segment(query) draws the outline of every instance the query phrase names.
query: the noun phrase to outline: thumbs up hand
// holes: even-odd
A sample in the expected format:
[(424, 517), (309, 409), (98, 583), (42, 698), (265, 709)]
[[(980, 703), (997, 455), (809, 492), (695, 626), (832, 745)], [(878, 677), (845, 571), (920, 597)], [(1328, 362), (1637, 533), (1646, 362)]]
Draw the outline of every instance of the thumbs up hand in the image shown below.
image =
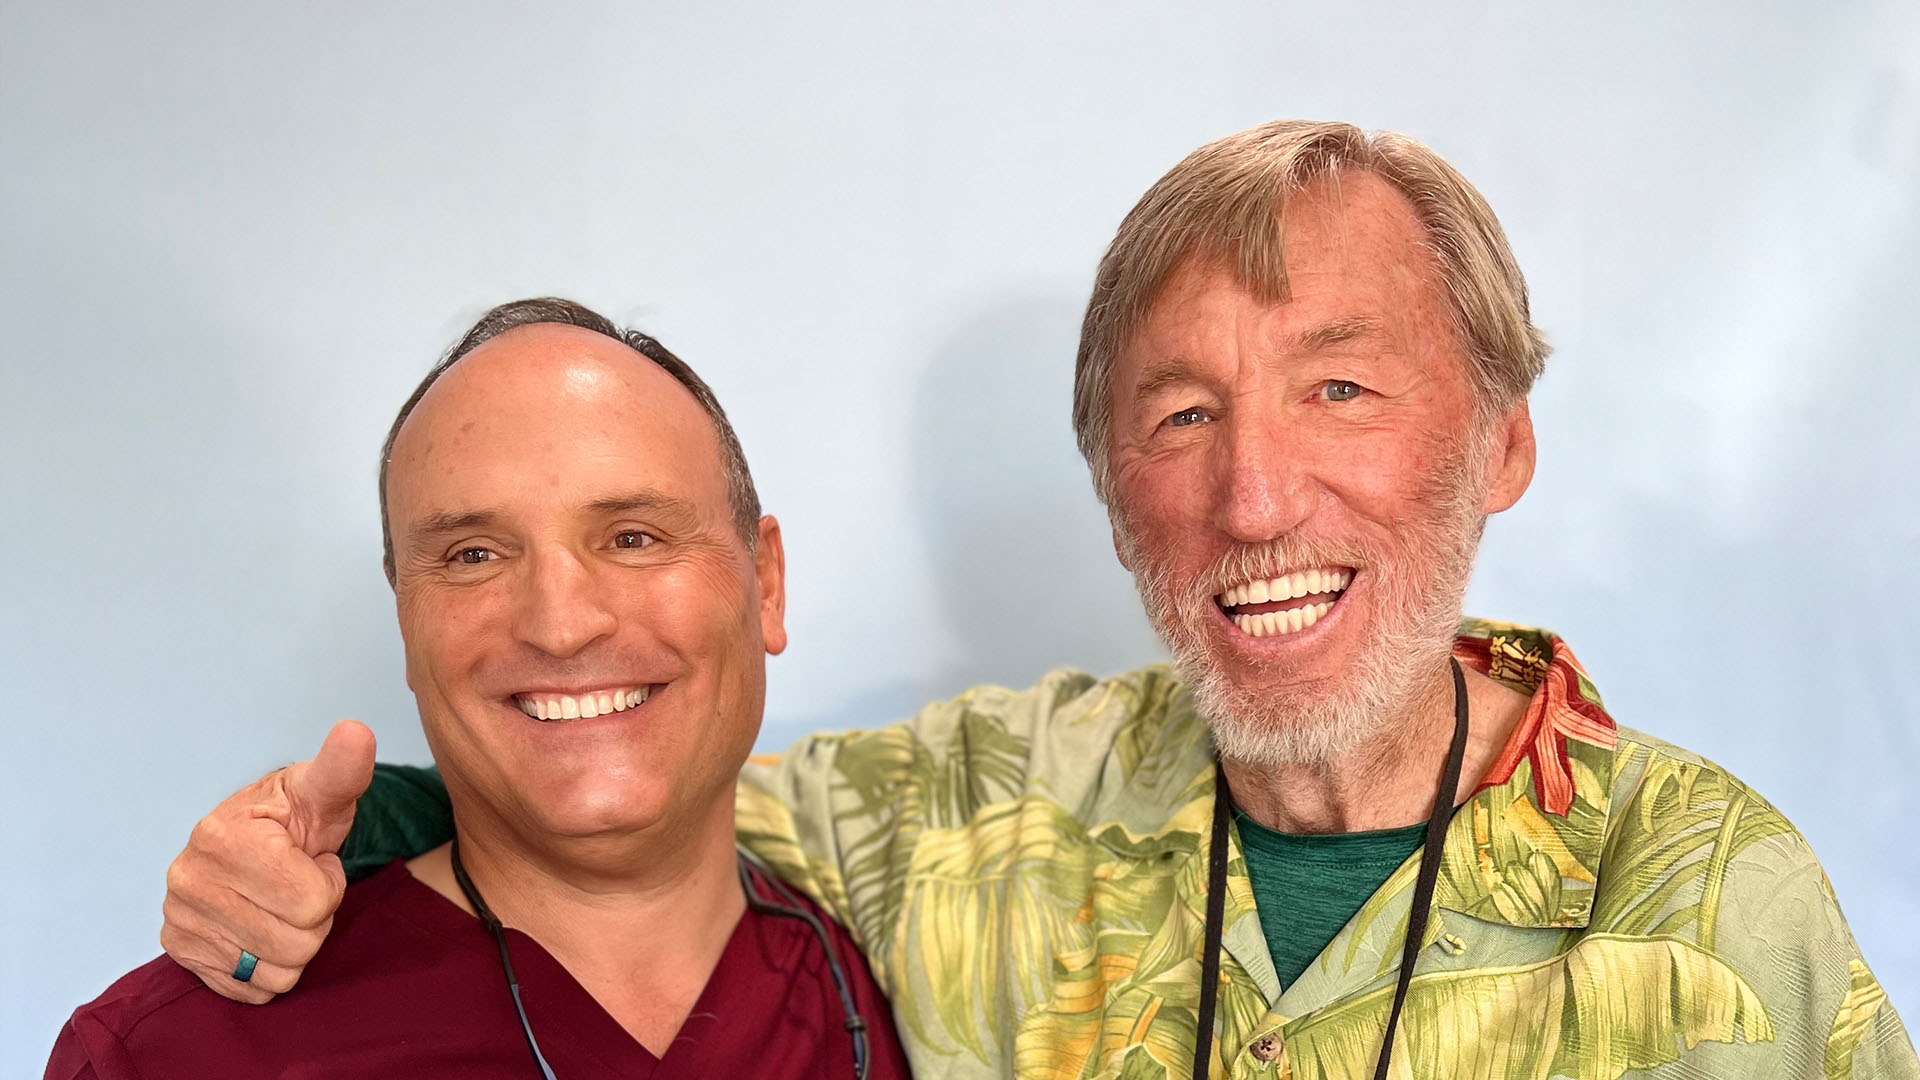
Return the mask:
[[(228, 798), (195, 826), (186, 848), (168, 870), (161, 945), (171, 957), (224, 997), (257, 1004), (290, 990), (327, 935), (347, 884), (338, 852), (352, 825), (355, 802), (370, 784), (376, 752), (373, 732), (356, 721), (343, 721), (333, 727), (316, 757), (274, 772)], [(235, 978), (243, 949), (258, 959), (249, 980)]]

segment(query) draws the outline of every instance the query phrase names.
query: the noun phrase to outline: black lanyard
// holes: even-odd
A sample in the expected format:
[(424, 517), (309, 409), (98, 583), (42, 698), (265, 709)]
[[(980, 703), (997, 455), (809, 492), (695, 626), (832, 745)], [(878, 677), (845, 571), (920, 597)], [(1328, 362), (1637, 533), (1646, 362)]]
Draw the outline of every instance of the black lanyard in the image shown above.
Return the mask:
[[(1457, 660), (1452, 662), (1455, 726), (1452, 741), (1427, 825), (1396, 989), (1374, 1075), (1376, 1080), (1387, 1078), (1394, 1035), (1407, 997), (1414, 966), (1427, 928), (1447, 830), (1461, 774), (1469, 726), (1467, 696), (1463, 672)], [(1231, 798), (1223, 768), (1216, 762), (1216, 792), (1210, 844), (1202, 981), (1192, 1075), (1197, 1080), (1208, 1077), (1217, 997), (1226, 882), (1228, 831)]]
[[(824, 923), (789, 889), (765, 867), (742, 854), (738, 858), (740, 880), (748, 908), (763, 915), (792, 918), (806, 923), (812, 930), (826, 958), (832, 985), (845, 1017), (845, 1027), (851, 1039), (853, 1072), (856, 1080), (867, 1080), (871, 1063), (868, 1026), (855, 1001), (852, 988)], [(525, 1011), (516, 974), (513, 968), (503, 925), (487, 905), (463, 866), (457, 836), (451, 844), (450, 858), (453, 874), (466, 899), (495, 941), (518, 1021), (542, 1080), (556, 1080), (554, 1072), (542, 1054)], [(760, 895), (754, 869), (764, 878), (777, 899), (769, 900)]]

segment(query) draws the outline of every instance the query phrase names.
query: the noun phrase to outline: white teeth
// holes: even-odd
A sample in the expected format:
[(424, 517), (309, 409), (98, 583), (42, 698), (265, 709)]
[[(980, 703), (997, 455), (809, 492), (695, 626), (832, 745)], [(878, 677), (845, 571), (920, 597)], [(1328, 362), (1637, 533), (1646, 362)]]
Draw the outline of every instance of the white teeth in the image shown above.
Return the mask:
[(595, 718), (635, 707), (647, 699), (650, 688), (643, 686), (638, 688), (588, 692), (578, 695), (516, 695), (514, 702), (522, 712), (538, 720), (552, 721)]
[(1294, 633), (1313, 626), (1334, 606), (1331, 601), (1283, 611), (1274, 611), (1257, 614), (1240, 614), (1233, 617), (1234, 625), (1244, 633), (1252, 637), (1273, 636)]
[(1346, 590), (1353, 577), (1351, 570), (1328, 568), (1315, 568), (1262, 581), (1253, 581), (1230, 587), (1218, 595), (1218, 602), (1224, 607), (1233, 607), (1270, 602), (1280, 602), (1325, 593), (1336, 593)]

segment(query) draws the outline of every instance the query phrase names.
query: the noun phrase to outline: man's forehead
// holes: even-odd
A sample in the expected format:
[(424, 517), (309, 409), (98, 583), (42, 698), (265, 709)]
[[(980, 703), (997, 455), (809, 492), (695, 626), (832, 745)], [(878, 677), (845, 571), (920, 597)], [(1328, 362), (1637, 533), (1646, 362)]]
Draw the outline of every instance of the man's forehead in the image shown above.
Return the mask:
[(479, 346), (448, 369), (425, 394), (395, 439), (389, 480), (393, 495), (465, 489), (470, 499), (492, 486), (594, 487), (596, 473), (609, 472), (658, 476), (661, 482), (697, 486), (702, 473), (720, 471), (718, 439), (706, 414), (690, 391), (659, 366), (621, 342), (577, 327), (543, 324), (515, 329)]
[(1354, 174), (1335, 186), (1331, 180), (1309, 186), (1290, 201), (1283, 221), (1287, 295), (1263, 296), (1226, 259), (1196, 255), (1181, 261), (1161, 286), (1128, 351), (1138, 361), (1179, 348), (1182, 341), (1250, 332), (1274, 339), (1272, 345), (1313, 350), (1403, 331), (1441, 301), (1436, 266), (1424, 229), (1406, 198), (1372, 174)]
[(1295, 276), (1300, 288), (1284, 299), (1261, 298), (1225, 268), (1187, 271), (1169, 284), (1123, 354), (1136, 366), (1158, 362), (1198, 349), (1205, 350), (1227, 338), (1256, 340), (1265, 349), (1288, 352), (1313, 352), (1389, 336), (1399, 329), (1404, 306), (1391, 303), (1390, 297), (1371, 287), (1345, 288), (1340, 283), (1311, 275)]

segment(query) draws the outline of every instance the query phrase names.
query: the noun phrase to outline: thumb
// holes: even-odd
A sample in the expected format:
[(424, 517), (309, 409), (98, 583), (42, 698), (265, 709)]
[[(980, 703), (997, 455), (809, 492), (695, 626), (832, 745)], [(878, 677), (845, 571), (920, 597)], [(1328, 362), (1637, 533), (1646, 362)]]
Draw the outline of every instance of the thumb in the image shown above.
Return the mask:
[(376, 741), (372, 731), (358, 721), (344, 720), (333, 726), (316, 757), (287, 768), (283, 782), (291, 807), (289, 829), (295, 841), (310, 855), (334, 851), (343, 843), (353, 821), (355, 801), (368, 789), (375, 761)]

